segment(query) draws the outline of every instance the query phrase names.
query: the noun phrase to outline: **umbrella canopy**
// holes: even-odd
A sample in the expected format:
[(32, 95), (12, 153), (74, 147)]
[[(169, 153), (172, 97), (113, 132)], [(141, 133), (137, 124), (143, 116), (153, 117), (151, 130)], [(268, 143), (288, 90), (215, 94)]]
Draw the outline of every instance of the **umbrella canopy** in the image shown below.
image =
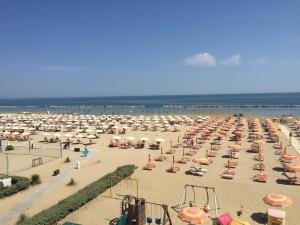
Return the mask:
[(291, 165), (287, 165), (287, 170), (290, 172), (299, 172), (300, 170), (300, 165), (299, 164), (297, 165), (289, 164)]
[(160, 138), (156, 138), (155, 141), (158, 142), (164, 142), (164, 139)]
[(182, 221), (192, 224), (201, 224), (205, 222), (208, 218), (208, 215), (202, 210), (198, 208), (194, 207), (186, 207), (179, 211), (178, 216)]
[(130, 141), (135, 140), (135, 137), (132, 137), (130, 136), (125, 139)]
[(196, 158), (192, 160), (194, 163), (205, 164), (209, 164), (209, 159), (207, 158), (202, 157), (204, 158)]
[(122, 139), (121, 138), (120, 136), (114, 136), (113, 139), (118, 140)]
[(297, 159), (297, 156), (292, 154), (285, 154), (281, 156), (281, 159), (284, 160), (288, 160), (289, 161)]
[(145, 141), (149, 140), (149, 138), (147, 137), (141, 137), (140, 140)]
[(292, 204), (292, 200), (288, 197), (286, 195), (278, 194), (269, 194), (263, 198), (263, 201), (267, 204), (276, 207), (286, 207), (291, 205)]

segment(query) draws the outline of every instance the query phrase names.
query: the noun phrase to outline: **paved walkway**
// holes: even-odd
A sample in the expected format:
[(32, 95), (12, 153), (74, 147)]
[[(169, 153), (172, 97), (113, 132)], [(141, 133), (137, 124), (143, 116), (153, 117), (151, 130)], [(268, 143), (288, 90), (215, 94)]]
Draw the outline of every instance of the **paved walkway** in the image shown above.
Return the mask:
[[(0, 224), (3, 225), (8, 225), (12, 223), (12, 221), (19, 217), (22, 214), (32, 205), (36, 202), (45, 194), (49, 191), (57, 184), (66, 177), (70, 175), (76, 168), (76, 164), (72, 164), (71, 166), (66, 169), (47, 183), (43, 185), (37, 191), (33, 193), (21, 202), (10, 209), (7, 213), (2, 215), (0, 218)], [(87, 159), (87, 157), (85, 157), (80, 159), (80, 164), (82, 165)]]
[[(278, 124), (278, 128), (279, 127), (286, 138), (289, 139), (290, 130), (289, 129), (287, 126), (280, 124)], [(292, 143), (292, 145), (298, 153), (299, 155), (300, 153), (300, 143), (297, 138), (293, 137), (292, 138), (291, 145)]]

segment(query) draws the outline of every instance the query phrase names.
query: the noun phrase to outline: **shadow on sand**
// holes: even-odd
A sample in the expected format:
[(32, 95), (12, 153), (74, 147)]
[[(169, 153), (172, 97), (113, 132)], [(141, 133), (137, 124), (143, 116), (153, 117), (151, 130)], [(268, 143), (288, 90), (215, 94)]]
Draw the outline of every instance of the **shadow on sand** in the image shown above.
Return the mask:
[(281, 167), (273, 167), (272, 169), (275, 171), (280, 172), (284, 172), (284, 169)]
[(287, 185), (291, 185), (291, 183), (286, 179), (282, 179), (278, 178), (276, 181), (277, 184)]
[(260, 224), (266, 224), (267, 222), (267, 218), (265, 213), (257, 212), (258, 213), (254, 213), (251, 215), (251, 219), (256, 222)]

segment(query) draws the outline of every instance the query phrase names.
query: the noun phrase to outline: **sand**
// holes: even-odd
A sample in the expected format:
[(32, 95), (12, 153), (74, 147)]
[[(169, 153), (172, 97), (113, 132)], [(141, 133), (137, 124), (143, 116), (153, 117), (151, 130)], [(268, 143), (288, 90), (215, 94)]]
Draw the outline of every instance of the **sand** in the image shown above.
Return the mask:
[[(224, 165), (226, 161), (222, 156), (230, 142), (224, 141), (220, 152), (208, 168), (208, 172), (202, 177), (189, 176), (184, 173), (193, 163), (189, 163), (185, 165), (179, 165), (181, 170), (175, 174), (166, 173), (166, 169), (171, 166), (171, 155), (167, 155), (167, 160), (163, 162), (155, 162), (158, 166), (152, 171), (141, 170), (147, 161), (147, 157), (150, 152), (153, 159), (161, 153), (155, 150), (123, 149), (112, 149), (107, 146), (114, 135), (103, 134), (96, 144), (89, 147), (92, 151), (87, 160), (80, 169), (75, 171), (68, 177), (63, 180), (25, 211), (26, 215), (30, 216), (54, 204), (111, 171), (115, 170), (119, 166), (127, 164), (134, 164), (139, 167), (131, 177), (139, 180), (139, 197), (144, 197), (147, 201), (170, 205), (169, 212), (175, 225), (187, 224), (178, 220), (176, 212), (171, 207), (180, 204), (184, 184), (195, 184), (216, 187), (221, 208), (218, 213), (229, 212), (235, 217), (247, 221), (251, 224), (259, 224), (256, 220), (257, 213), (264, 213), (269, 207), (263, 203), (262, 198), (269, 193), (279, 193), (286, 194), (294, 200), (293, 205), (285, 209), (287, 212), (286, 225), (300, 224), (300, 216), (299, 212), (300, 206), (300, 197), (299, 186), (286, 185), (276, 183), (277, 179), (284, 179), (280, 172), (273, 170), (274, 167), (279, 167), (278, 156), (274, 155), (272, 144), (267, 143), (263, 145), (268, 183), (256, 183), (252, 181), (252, 177), (257, 172), (252, 169), (254, 162), (253, 158), (254, 154), (246, 152), (250, 147), (250, 143), (243, 139), (241, 155), (234, 180), (223, 180), (219, 175), (225, 170)], [(101, 225), (108, 224), (110, 220), (120, 216), (120, 200), (109, 198), (109, 190), (78, 210), (60, 222), (69, 221), (87, 225)], [(43, 184), (53, 179), (52, 174), (53, 170), (58, 168), (62, 171), (71, 164), (64, 163), (65, 157), (70, 157), (73, 163), (80, 159), (80, 154), (70, 151), (63, 151), (63, 158), (55, 160), (41, 166), (17, 173), (21, 176), (29, 176), (36, 173), (40, 174)], [(179, 132), (128, 131), (124, 137), (130, 136), (139, 137), (145, 136), (153, 139), (159, 137), (166, 139), (163, 145), (164, 152), (169, 149), (170, 141), (176, 142), (178, 136), (182, 137), (184, 131), (190, 127), (185, 127)], [(39, 190), (40, 186), (35, 186), (13, 196), (0, 200), (0, 216), (8, 212), (11, 207), (23, 201), (34, 192)], [(125, 181), (111, 190), (115, 198), (119, 194), (136, 194), (135, 186)], [(202, 207), (207, 200), (204, 190), (196, 192), (198, 206)], [(151, 208), (147, 208), (147, 214), (153, 217), (161, 216), (160, 209)], [(193, 158), (205, 155), (205, 150), (210, 146), (206, 143)], [(242, 204), (244, 208), (244, 213), (240, 218), (236, 215)], [(77, 184), (71, 187), (66, 185), (72, 177)], [(178, 149), (175, 155), (177, 160), (182, 156), (182, 149)], [(210, 195), (209, 205), (213, 208), (213, 195)], [(292, 146), (288, 146), (288, 152), (296, 153)], [(281, 134), (285, 146), (288, 142), (285, 137)], [(186, 198), (193, 200), (190, 192)], [(212, 224), (211, 219), (204, 224)], [(209, 216), (214, 217), (213, 210)], [(42, 137), (35, 136), (37, 140)]]

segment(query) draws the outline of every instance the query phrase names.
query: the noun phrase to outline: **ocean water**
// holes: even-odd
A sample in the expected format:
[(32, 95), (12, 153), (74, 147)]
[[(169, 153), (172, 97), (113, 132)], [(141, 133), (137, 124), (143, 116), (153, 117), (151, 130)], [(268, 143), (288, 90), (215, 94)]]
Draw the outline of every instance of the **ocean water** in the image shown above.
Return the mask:
[(213, 95), (184, 95), (162, 96), (140, 96), (118, 97), (95, 97), (73, 98), (49, 98), (15, 99), (0, 99), (0, 112), (45, 112), (49, 111), (55, 113), (74, 113), (83, 114), (87, 113), (96, 114), (110, 114), (114, 113), (119, 114), (171, 114), (217, 112), (242, 113), (253, 115), (284, 115), (291, 114), (300, 117), (300, 92), (298, 93), (280, 93), (258, 94), (235, 94)]

